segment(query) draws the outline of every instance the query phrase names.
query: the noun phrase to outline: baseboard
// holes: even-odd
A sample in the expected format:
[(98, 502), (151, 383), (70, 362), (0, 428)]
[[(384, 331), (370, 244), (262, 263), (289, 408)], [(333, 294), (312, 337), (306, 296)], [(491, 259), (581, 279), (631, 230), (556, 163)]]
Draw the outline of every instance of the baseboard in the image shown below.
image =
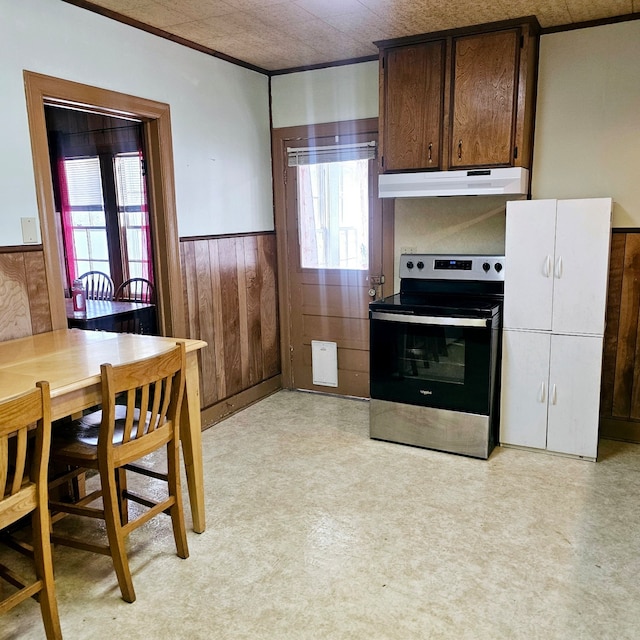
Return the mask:
[(282, 388), (282, 384), (281, 375), (277, 375), (262, 382), (233, 396), (231, 396), (201, 411), (201, 421), (203, 430), (207, 429), (223, 419), (244, 408), (274, 393)]
[(600, 437), (609, 439), (640, 443), (640, 422), (636, 422), (628, 420), (604, 417), (600, 417), (600, 429), (599, 433)]

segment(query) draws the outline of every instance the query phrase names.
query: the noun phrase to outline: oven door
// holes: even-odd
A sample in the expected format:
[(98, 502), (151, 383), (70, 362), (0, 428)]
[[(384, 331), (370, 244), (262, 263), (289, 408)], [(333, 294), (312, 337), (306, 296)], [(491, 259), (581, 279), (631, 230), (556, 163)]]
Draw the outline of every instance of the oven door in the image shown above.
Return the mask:
[(465, 318), (426, 316), (397, 312), (371, 310), (370, 315), (370, 398), (414, 405), (486, 415), (490, 413), (496, 348), (499, 341), (498, 318)]

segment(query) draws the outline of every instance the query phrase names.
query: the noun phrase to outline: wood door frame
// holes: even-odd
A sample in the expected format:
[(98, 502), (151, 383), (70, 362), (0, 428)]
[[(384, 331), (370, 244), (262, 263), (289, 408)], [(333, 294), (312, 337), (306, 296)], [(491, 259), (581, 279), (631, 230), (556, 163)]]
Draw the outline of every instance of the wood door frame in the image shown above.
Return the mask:
[[(343, 136), (357, 134), (378, 133), (378, 118), (315, 124), (272, 129), (272, 162), (276, 237), (277, 242), (278, 286), (280, 317), (280, 337), (282, 381), (283, 388), (293, 388), (293, 375), (290, 355), (291, 335), (290, 325), (291, 317), (289, 305), (291, 284), (288, 266), (288, 248), (290, 240), (287, 228), (287, 212), (285, 175), (287, 162), (287, 142), (338, 135)], [(394, 213), (393, 200), (383, 198), (381, 202), (382, 214), (382, 264), (386, 284), (382, 287), (383, 295), (389, 295), (394, 282)]]
[(24, 70), (24, 78), (36, 190), (52, 324), (53, 330), (67, 327), (61, 268), (62, 261), (57, 232), (58, 222), (56, 214), (44, 107), (46, 103), (92, 110), (101, 113), (118, 117), (131, 117), (141, 120), (143, 124), (149, 185), (148, 199), (153, 230), (153, 252), (159, 329), (162, 335), (186, 337), (186, 330), (176, 211), (170, 114), (170, 108), (167, 104), (36, 73)]

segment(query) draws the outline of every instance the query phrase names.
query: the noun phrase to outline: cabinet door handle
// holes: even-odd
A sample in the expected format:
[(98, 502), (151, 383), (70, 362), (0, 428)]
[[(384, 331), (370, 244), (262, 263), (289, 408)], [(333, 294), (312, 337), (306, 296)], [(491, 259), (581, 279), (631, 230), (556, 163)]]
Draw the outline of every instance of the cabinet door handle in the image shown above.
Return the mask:
[(544, 380), (541, 384), (539, 396), (539, 402), (544, 403), (546, 402), (546, 386)]
[(544, 268), (543, 272), (545, 277), (549, 278), (551, 275), (552, 263), (552, 259), (550, 255), (547, 255), (546, 259), (545, 260)]
[(558, 404), (557, 403), (557, 391), (555, 383), (554, 385), (552, 385), (551, 399), (551, 403), (554, 405)]
[(563, 274), (563, 263), (562, 256), (560, 256), (557, 261), (556, 266), (556, 278), (561, 278)]
[(458, 159), (461, 159), (462, 155), (462, 141), (460, 138), (458, 145), (458, 155), (457, 153)]
[(428, 146), (428, 160), (431, 164), (432, 160), (432, 152), (433, 144), (430, 142)]

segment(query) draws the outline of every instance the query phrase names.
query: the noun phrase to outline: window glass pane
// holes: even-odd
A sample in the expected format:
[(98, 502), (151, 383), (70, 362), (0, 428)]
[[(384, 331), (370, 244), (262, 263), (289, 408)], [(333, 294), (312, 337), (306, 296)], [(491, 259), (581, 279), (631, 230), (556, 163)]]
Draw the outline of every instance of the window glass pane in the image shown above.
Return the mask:
[(89, 237), (90, 253), (92, 260), (108, 261), (109, 257), (106, 230), (102, 229), (92, 229), (87, 232)]
[(122, 250), (124, 266), (124, 271), (128, 273), (128, 277), (143, 277), (148, 279), (151, 277), (149, 219), (147, 208), (142, 161), (138, 153), (116, 155), (114, 162), (118, 210), (120, 227), (126, 232), (120, 236), (124, 239)]
[(67, 230), (73, 245), (69, 253), (74, 257), (74, 273), (78, 275), (91, 270), (100, 270), (110, 275), (109, 256), (108, 250), (100, 164), (98, 157), (65, 159), (64, 166), (67, 190), (68, 206)]
[(368, 221), (369, 217), (368, 160), (345, 161), (298, 166), (298, 221), (301, 261), (302, 268), (347, 269), (368, 270)]
[(74, 229), (73, 234), (73, 240), (76, 258), (78, 261), (83, 260), (88, 260), (90, 257), (88, 237), (85, 230), (81, 229)]

